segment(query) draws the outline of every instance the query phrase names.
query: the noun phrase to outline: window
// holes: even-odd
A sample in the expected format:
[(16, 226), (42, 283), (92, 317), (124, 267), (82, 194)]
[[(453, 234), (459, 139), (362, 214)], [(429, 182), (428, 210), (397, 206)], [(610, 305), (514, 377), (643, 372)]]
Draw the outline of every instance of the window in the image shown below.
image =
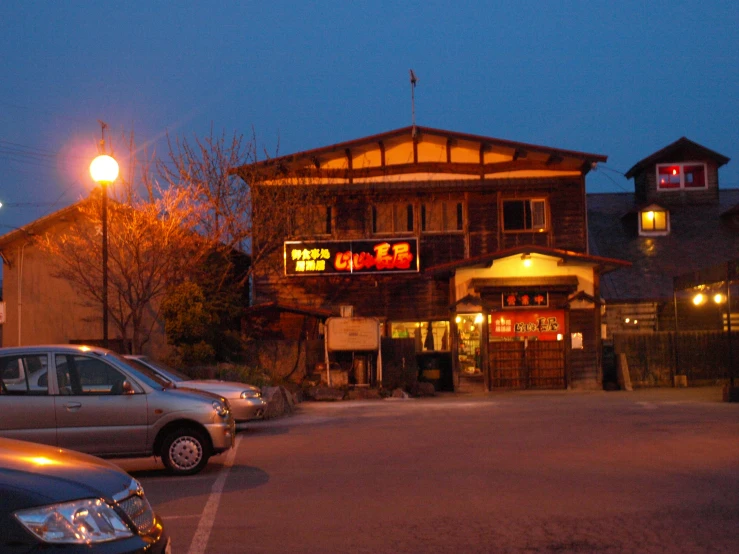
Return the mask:
[(91, 395), (108, 394), (112, 395), (123, 394), (122, 384), (127, 377), (100, 359), (83, 356), (71, 355), (56, 356), (57, 378), (61, 395)]
[(416, 352), (427, 351), (448, 351), (450, 347), (449, 321), (406, 321), (404, 322), (393, 322), (389, 323), (390, 335), (393, 338), (410, 338), (415, 339), (416, 347)]
[(640, 235), (654, 235), (667, 234), (669, 231), (669, 212), (663, 209), (656, 207), (649, 207), (639, 212), (639, 229)]
[(543, 199), (528, 199), (524, 200), (503, 200), (503, 226), (505, 231), (544, 231), (546, 228), (546, 201)]
[(297, 209), (294, 213), (292, 219), (292, 231), (294, 235), (308, 236), (329, 235), (332, 233), (332, 208), (329, 206), (317, 206), (304, 206)]
[(690, 189), (702, 189), (707, 187), (706, 170), (705, 164), (699, 163), (683, 163), (679, 164), (663, 164), (657, 165), (657, 190)]
[(372, 206), (372, 229), (374, 234), (391, 233), (406, 233), (414, 231), (414, 213), (412, 204), (396, 203), (383, 203)]
[(47, 358), (45, 354), (31, 355), (9, 356), (0, 358), (0, 380), (2, 380), (2, 390), (13, 395), (48, 395)]
[(439, 202), (424, 203), (421, 208), (421, 229), (426, 232), (463, 231), (463, 208), (461, 202)]

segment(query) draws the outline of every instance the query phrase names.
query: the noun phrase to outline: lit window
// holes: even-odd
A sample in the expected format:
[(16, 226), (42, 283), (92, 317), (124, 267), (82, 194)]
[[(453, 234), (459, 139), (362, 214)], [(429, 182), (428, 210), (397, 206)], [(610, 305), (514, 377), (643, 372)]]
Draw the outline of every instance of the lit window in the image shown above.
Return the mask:
[(546, 218), (546, 201), (542, 199), (528, 199), (524, 200), (503, 200), (503, 226), (505, 231), (544, 231), (547, 225)]
[(292, 229), (294, 235), (308, 236), (329, 235), (332, 233), (332, 210), (330, 206), (305, 206), (295, 210), (292, 219)]
[(662, 234), (667, 234), (669, 231), (669, 213), (663, 209), (655, 207), (650, 207), (641, 211), (639, 217), (639, 231), (641, 235)]
[(463, 231), (463, 208), (461, 202), (439, 202), (424, 203), (421, 208), (421, 229), (426, 232)]
[(413, 205), (409, 204), (393, 203), (383, 203), (372, 206), (372, 229), (374, 234), (397, 233), (404, 233), (413, 232), (414, 228), (414, 218)]
[(707, 187), (706, 170), (705, 164), (699, 163), (683, 163), (679, 164), (663, 164), (657, 165), (657, 190), (671, 190), (684, 188), (689, 189), (703, 189)]

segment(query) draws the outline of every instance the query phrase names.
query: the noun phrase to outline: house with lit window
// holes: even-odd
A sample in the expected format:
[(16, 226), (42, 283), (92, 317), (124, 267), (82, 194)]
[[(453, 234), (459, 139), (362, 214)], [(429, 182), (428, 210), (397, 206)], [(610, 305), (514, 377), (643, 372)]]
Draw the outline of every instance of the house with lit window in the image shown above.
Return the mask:
[[(601, 388), (601, 282), (606, 273), (629, 265), (620, 259), (593, 255), (588, 249), (585, 184), (586, 174), (607, 156), (424, 127), (413, 126), (244, 166), (235, 170), (254, 190), (256, 204), (262, 191), (293, 187), (313, 190), (309, 203), (275, 215), (261, 230), (255, 221), (255, 241), (287, 219), (279, 250), (273, 252), (270, 263), (254, 263), (252, 309), (289, 306), (290, 328), (325, 330), (322, 326), (295, 326), (294, 318), (309, 318), (322, 313), (342, 314), (379, 321), (380, 347), (363, 358), (369, 367), (369, 385), (389, 382), (391, 375), (416, 366), (419, 379), (431, 381), (439, 390), (491, 390), (499, 388)], [(340, 351), (330, 361), (350, 370), (356, 361), (355, 352)], [(344, 349), (365, 343), (359, 320)]]
[[(678, 305), (674, 302), (673, 281), (675, 277), (717, 266), (739, 257), (739, 189), (721, 189), (719, 185), (719, 168), (728, 163), (730, 159), (684, 137), (634, 164), (625, 175), (634, 181), (634, 193), (591, 194), (587, 197), (590, 245), (590, 253), (631, 261), (631, 266), (604, 276), (601, 282), (601, 293), (606, 305), (604, 321), (606, 336), (625, 331), (672, 331), (676, 329), (675, 316)], [(680, 317), (682, 330), (716, 328), (724, 308), (718, 302), (698, 310), (691, 310)]]

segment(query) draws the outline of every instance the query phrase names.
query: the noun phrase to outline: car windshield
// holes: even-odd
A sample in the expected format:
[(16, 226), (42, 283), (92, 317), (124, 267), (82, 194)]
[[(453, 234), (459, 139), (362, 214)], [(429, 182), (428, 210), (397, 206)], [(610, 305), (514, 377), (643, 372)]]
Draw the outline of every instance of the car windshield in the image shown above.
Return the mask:
[(145, 382), (150, 386), (157, 389), (168, 388), (172, 386), (170, 382), (145, 365), (133, 359), (126, 358), (114, 353), (110, 353), (109, 355), (125, 367), (133, 370), (136, 372), (136, 376)]
[(147, 357), (145, 360), (145, 364), (151, 366), (158, 371), (162, 373), (169, 379), (173, 382), (180, 382), (193, 380), (192, 378), (179, 371), (164, 364), (153, 360)]

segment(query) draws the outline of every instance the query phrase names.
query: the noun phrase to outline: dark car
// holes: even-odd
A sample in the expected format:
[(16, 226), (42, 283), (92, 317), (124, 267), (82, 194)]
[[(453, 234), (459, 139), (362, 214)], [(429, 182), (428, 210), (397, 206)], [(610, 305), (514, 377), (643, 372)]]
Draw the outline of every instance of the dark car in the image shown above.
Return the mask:
[(131, 553), (170, 554), (169, 540), (160, 520), (153, 511), (138, 481), (116, 466), (98, 458), (68, 450), (22, 441), (0, 438), (0, 551), (4, 554), (36, 552), (80, 552), (100, 554), (110, 553), (123, 554)]

